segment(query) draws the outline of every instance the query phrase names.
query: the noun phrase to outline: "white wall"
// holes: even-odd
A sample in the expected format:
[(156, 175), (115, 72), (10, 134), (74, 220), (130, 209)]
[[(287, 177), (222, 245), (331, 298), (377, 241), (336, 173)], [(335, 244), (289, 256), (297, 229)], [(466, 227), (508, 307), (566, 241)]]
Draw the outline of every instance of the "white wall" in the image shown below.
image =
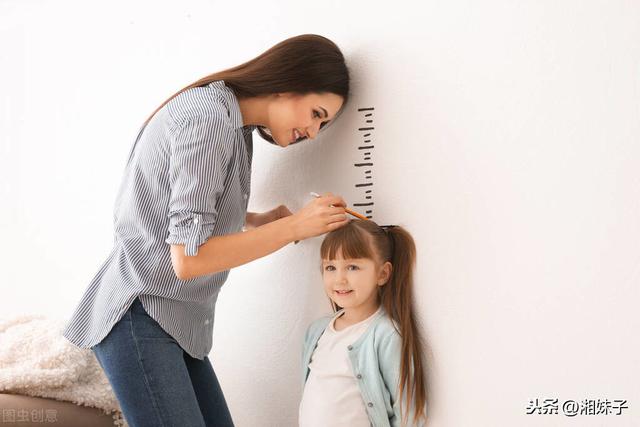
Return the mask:
[[(360, 178), (352, 164), (360, 139), (358, 107), (375, 106), (374, 218), (381, 223), (400, 223), (412, 231), (418, 243), (417, 304), (431, 352), (430, 369), (432, 426), (630, 426), (640, 424), (638, 281), (640, 277), (640, 182), (637, 171), (640, 158), (640, 3), (628, 1), (543, 1), (301, 2), (113, 1), (109, 2), (0, 0), (0, 209), (2, 316), (36, 312), (67, 317), (112, 245), (112, 208), (125, 160), (139, 125), (149, 112), (175, 90), (205, 74), (246, 61), (287, 36), (311, 32), (329, 36), (343, 48), (353, 72), (354, 97), (344, 117), (315, 142), (281, 150), (256, 138), (251, 208), (260, 211), (285, 202), (295, 211), (308, 200), (308, 191), (334, 191), (352, 203), (359, 196), (353, 185)], [(212, 359), (238, 426), (295, 426), (300, 393), (299, 368), (301, 337), (310, 320), (330, 310), (322, 291), (316, 258), (320, 240), (315, 238), (233, 271), (218, 302)], [(529, 399), (625, 399), (629, 408), (616, 415), (525, 415)]]

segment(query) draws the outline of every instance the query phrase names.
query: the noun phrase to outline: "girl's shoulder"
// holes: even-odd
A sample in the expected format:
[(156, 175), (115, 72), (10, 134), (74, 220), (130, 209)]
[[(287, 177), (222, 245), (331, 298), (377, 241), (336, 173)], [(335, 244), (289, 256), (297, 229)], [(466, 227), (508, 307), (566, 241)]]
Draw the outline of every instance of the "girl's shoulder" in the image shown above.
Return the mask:
[(390, 341), (395, 342), (401, 340), (398, 325), (384, 311), (381, 311), (375, 320), (371, 324), (363, 337), (363, 341), (365, 340), (372, 339), (374, 343), (381, 343)]
[(399, 335), (398, 329), (399, 329), (397, 324), (386, 312), (382, 311), (379, 316), (376, 322), (372, 325), (376, 334), (381, 335)]
[(307, 335), (310, 336), (316, 335), (324, 331), (334, 316), (335, 315), (326, 315), (315, 320), (308, 326), (307, 331)]

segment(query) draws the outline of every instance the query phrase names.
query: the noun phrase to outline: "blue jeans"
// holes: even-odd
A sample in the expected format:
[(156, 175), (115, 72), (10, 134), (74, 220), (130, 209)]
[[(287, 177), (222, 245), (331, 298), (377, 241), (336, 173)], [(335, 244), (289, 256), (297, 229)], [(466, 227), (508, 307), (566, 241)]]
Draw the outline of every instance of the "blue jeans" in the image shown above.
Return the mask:
[(208, 357), (201, 360), (193, 358), (182, 349), (174, 339), (161, 328), (146, 312), (137, 297), (127, 312), (100, 343), (91, 348), (103, 369), (121, 406), (125, 418), (130, 427), (233, 427), (233, 422), (222, 391)]

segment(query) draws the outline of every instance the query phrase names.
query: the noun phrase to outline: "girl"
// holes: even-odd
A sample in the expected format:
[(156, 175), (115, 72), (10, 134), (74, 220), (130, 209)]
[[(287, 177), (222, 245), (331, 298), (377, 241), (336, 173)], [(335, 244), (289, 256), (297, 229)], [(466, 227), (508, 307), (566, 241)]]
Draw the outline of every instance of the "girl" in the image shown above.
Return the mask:
[(215, 301), (230, 269), (269, 254), (294, 241), (323, 234), (347, 224), (343, 198), (329, 194), (312, 201), (294, 215), (284, 205), (264, 213), (247, 213), (252, 159), (252, 131), (257, 128), (263, 138), (282, 147), (316, 136), (322, 127), (334, 120), (348, 99), (349, 77), (342, 53), (332, 41), (316, 35), (304, 35), (285, 40), (247, 63), (210, 75), (182, 89), (162, 104), (143, 124), (130, 154), (114, 209), (115, 246), (85, 292), (62, 335), (79, 347), (92, 349), (105, 372), (130, 426), (233, 426), (227, 405), (207, 355), (211, 349)]
[(345, 226), (328, 234), (321, 245), (322, 271), (325, 290), (331, 301), (335, 314), (315, 321), (308, 329), (304, 340), (303, 363), (304, 390), (299, 410), (300, 427), (318, 426), (349, 427), (423, 425), (426, 417), (426, 392), (421, 353), (421, 342), (412, 305), (413, 278), (412, 272), (415, 261), (415, 244), (409, 233), (399, 226), (378, 226), (375, 222), (366, 220), (352, 220)]

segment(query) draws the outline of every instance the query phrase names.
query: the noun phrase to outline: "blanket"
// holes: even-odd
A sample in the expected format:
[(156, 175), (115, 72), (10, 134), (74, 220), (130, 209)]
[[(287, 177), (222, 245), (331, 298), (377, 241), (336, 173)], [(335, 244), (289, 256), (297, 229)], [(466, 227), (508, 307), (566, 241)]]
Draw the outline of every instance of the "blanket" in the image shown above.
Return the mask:
[(108, 381), (99, 363), (90, 349), (83, 349), (75, 346), (61, 335), (65, 322), (61, 320), (39, 315), (25, 315), (12, 318), (0, 318), (0, 391), (16, 394), (55, 399), (100, 409), (106, 414), (112, 414), (116, 426), (127, 427), (118, 402)]

